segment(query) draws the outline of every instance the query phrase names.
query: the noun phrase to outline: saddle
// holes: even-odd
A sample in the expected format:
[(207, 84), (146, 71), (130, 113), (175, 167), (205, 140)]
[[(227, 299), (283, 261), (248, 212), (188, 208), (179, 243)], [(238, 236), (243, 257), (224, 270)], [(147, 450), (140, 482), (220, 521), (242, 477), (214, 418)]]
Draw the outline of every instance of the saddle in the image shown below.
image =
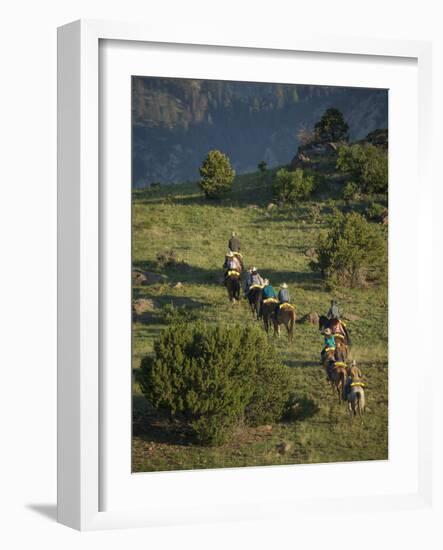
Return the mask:
[(295, 306), (289, 303), (283, 303), (281, 304), (280, 305), (280, 310), (294, 310), (296, 309)]
[(238, 277), (240, 277), (240, 273), (236, 270), (228, 270), (227, 275), (227, 277), (233, 276)]
[(256, 289), (263, 289), (264, 287), (263, 285), (255, 284), (254, 284), (249, 287), (249, 290)]
[(345, 338), (345, 336), (343, 334), (339, 333), (333, 333), (334, 338), (340, 340), (344, 342)]
[(362, 388), (366, 386), (366, 384), (360, 381), (355, 381), (357, 382), (352, 382), (350, 385), (350, 387), (362, 387)]
[(336, 368), (342, 367), (346, 369), (347, 367), (346, 363), (338, 361), (336, 361), (333, 363), (333, 367)]
[(264, 300), (263, 299), (263, 304), (267, 304), (272, 303), (277, 304), (279, 303), (277, 298), (271, 297), (272, 298), (268, 298)]

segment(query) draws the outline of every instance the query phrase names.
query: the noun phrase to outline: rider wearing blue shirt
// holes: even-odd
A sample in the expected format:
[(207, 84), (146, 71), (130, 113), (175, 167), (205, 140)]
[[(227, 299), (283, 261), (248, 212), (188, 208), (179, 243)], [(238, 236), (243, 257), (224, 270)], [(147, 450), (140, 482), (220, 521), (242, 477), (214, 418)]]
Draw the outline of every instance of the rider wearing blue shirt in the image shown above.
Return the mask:
[(265, 285), (263, 289), (262, 294), (263, 300), (265, 300), (269, 298), (277, 298), (277, 296), (276, 292), (270, 283), (269, 280), (265, 280)]

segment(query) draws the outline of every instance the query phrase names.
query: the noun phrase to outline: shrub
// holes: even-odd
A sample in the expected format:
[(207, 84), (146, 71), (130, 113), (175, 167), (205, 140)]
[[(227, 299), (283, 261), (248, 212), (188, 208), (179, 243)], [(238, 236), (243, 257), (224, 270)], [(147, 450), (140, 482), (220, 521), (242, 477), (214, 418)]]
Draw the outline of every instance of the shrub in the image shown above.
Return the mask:
[(321, 220), (321, 211), (322, 213), (321, 205), (317, 203), (312, 203), (307, 207), (306, 211), (308, 219), (314, 223), (319, 223)]
[(162, 320), (167, 324), (176, 324), (189, 322), (197, 320), (197, 312), (184, 306), (176, 306), (172, 303), (165, 305), (162, 309)]
[(370, 223), (362, 216), (354, 212), (347, 214), (337, 212), (331, 217), (329, 233), (319, 237), (316, 251), (319, 259), (312, 265), (317, 269), (329, 280), (332, 285), (340, 285), (352, 287), (365, 286), (368, 281), (380, 281), (386, 273), (387, 265), (387, 244), (384, 231), (380, 227)]
[(343, 196), (344, 200), (348, 201), (353, 200), (358, 196), (359, 191), (359, 187), (355, 182), (349, 181), (345, 186), (343, 192)]
[(304, 175), (303, 169), (298, 168), (293, 173), (283, 168), (277, 171), (277, 172), (272, 185), (272, 190), (273, 194), (279, 201), (291, 203), (306, 200), (312, 192), (314, 187), (314, 180), (313, 176)]
[(314, 131), (316, 140), (322, 142), (326, 142), (330, 141), (334, 142), (341, 141), (347, 141), (349, 138), (349, 126), (345, 121), (342, 113), (338, 109), (331, 107), (325, 111), (320, 121), (315, 124)]
[(378, 222), (381, 222), (387, 214), (387, 208), (381, 204), (373, 202), (372, 201), (366, 209), (365, 212), (366, 217), (370, 220)]
[(269, 345), (266, 339), (266, 344), (262, 347), (268, 347), (267, 352), (268, 356), (264, 362), (258, 358), (256, 365), (257, 368), (254, 377), (254, 389), (252, 397), (245, 410), (245, 419), (248, 424), (256, 426), (272, 423), (280, 419), (285, 414), (289, 393), (289, 376), (287, 367), (278, 363), (269, 349)]
[(278, 420), (283, 413), (289, 394), (288, 368), (279, 363), (274, 349), (263, 332), (256, 327), (245, 327), (238, 325), (206, 325), (202, 323), (191, 323), (171, 326), (165, 330), (154, 343), (155, 357), (143, 357), (138, 380), (144, 394), (154, 407), (168, 411), (179, 418), (191, 428), (199, 442), (203, 444), (221, 444), (229, 437), (236, 426), (243, 421), (254, 425)]
[(350, 175), (359, 185), (362, 191), (368, 194), (383, 193), (387, 193), (388, 189), (388, 161), (387, 152), (385, 149), (371, 145), (356, 144), (349, 146), (340, 146), (337, 161), (337, 169)]
[(218, 198), (231, 189), (233, 180), (236, 172), (232, 169), (228, 156), (217, 150), (213, 150), (208, 153), (199, 170), (201, 178), (199, 184), (206, 197), (210, 199)]

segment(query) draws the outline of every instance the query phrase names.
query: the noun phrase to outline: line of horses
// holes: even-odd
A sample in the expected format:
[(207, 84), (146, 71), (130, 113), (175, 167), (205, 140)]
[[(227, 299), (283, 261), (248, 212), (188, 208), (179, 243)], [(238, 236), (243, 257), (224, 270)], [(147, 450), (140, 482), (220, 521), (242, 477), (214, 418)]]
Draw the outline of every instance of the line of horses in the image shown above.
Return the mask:
[[(295, 306), (291, 304), (282, 304), (278, 307), (279, 303), (277, 299), (272, 299), (262, 300), (262, 293), (263, 287), (259, 285), (252, 285), (249, 289), (247, 296), (248, 302), (253, 316), (256, 320), (263, 319), (265, 331), (268, 333), (272, 325), (275, 336), (280, 337), (280, 326), (285, 325), (289, 339), (293, 339), (296, 316)], [(229, 299), (232, 304), (240, 301), (241, 289), (241, 272), (243, 269), (243, 257), (239, 255), (242, 268), (240, 271), (236, 270), (229, 270), (224, 279), (224, 283), (227, 289)]]
[(324, 316), (320, 316), (319, 325), (320, 332), (323, 332), (325, 328), (331, 328), (334, 335), (335, 343), (335, 347), (325, 348), (322, 355), (322, 364), (332, 389), (334, 396), (336, 393), (340, 404), (346, 400), (348, 404), (348, 408), (352, 417), (358, 414), (361, 418), (365, 409), (365, 398), (363, 376), (361, 371), (353, 360), (350, 365), (348, 362), (350, 339), (346, 329), (345, 334), (334, 332), (338, 320), (329, 320)]
[[(361, 372), (354, 362), (348, 367), (347, 363), (350, 343), (349, 334), (345, 328), (344, 333), (336, 331), (335, 323), (339, 320), (331, 320), (321, 314), (319, 320), (319, 330), (322, 334), (326, 328), (331, 328), (335, 339), (335, 347), (325, 349), (322, 355), (322, 364), (334, 395), (337, 394), (340, 403), (347, 399), (349, 410), (352, 416), (363, 414), (365, 407), (364, 385)], [(262, 300), (262, 293), (263, 287), (259, 285), (252, 285), (247, 294), (247, 298), (253, 318), (257, 320), (262, 318), (265, 330), (268, 334), (272, 326), (275, 336), (279, 337), (281, 325), (285, 326), (289, 340), (293, 340), (296, 317), (296, 307), (291, 304), (280, 304), (276, 298)], [(240, 300), (241, 288), (241, 273), (233, 270), (227, 273), (224, 281), (228, 292), (229, 299), (233, 304)]]

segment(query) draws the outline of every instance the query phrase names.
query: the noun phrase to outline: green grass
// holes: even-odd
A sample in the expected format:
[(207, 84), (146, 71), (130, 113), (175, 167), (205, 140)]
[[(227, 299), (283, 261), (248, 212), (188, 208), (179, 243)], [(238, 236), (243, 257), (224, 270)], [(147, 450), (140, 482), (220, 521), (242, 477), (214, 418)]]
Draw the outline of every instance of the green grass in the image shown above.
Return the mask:
[[(311, 417), (279, 423), (270, 430), (241, 428), (231, 442), (223, 447), (209, 448), (190, 445), (175, 425), (151, 409), (134, 383), (134, 412), (140, 420), (133, 445), (133, 471), (148, 471), (357, 460), (386, 459), (388, 451), (387, 432), (388, 403), (387, 390), (387, 288), (382, 286), (365, 289), (338, 289), (332, 294), (319, 276), (310, 269), (306, 251), (315, 245), (318, 233), (326, 229), (325, 222), (315, 223), (310, 219), (307, 206), (315, 201), (296, 207), (266, 208), (271, 199), (268, 185), (259, 174), (248, 174), (235, 178), (233, 191), (222, 201), (206, 201), (195, 184), (162, 187), (160, 191), (133, 191), (133, 267), (162, 272), (168, 278), (163, 284), (133, 287), (134, 298), (151, 298), (157, 307), (133, 325), (133, 367), (138, 368), (141, 357), (152, 352), (154, 339), (165, 326), (161, 310), (167, 303), (192, 308), (200, 318), (211, 323), (223, 320), (254, 323), (245, 301), (233, 306), (228, 302), (225, 288), (220, 283), (221, 269), (231, 229), (240, 235), (246, 265), (254, 265), (277, 286), (284, 281), (288, 283), (292, 300), (296, 305), (298, 318), (311, 311), (325, 312), (332, 297), (337, 298), (344, 311), (360, 319), (347, 323), (353, 339), (352, 357), (357, 360), (368, 381), (367, 393), (368, 411), (362, 426), (358, 421), (350, 422), (346, 407), (337, 404), (318, 363), (322, 340), (317, 327), (307, 324), (296, 324), (294, 341), (290, 344), (284, 334), (276, 344), (283, 362), (291, 368), (294, 393), (315, 406), (317, 412)], [(159, 270), (156, 259), (157, 253), (173, 248), (186, 265)], [(317, 202), (322, 210), (322, 221), (333, 206), (344, 206), (333, 188), (327, 186), (317, 191), (317, 197), (323, 197), (327, 191), (331, 199)], [(291, 450), (283, 455), (276, 453), (276, 445), (283, 441), (291, 443)], [(354, 203), (354, 209), (364, 208), (364, 204)], [(184, 286), (173, 288), (179, 281)]]

